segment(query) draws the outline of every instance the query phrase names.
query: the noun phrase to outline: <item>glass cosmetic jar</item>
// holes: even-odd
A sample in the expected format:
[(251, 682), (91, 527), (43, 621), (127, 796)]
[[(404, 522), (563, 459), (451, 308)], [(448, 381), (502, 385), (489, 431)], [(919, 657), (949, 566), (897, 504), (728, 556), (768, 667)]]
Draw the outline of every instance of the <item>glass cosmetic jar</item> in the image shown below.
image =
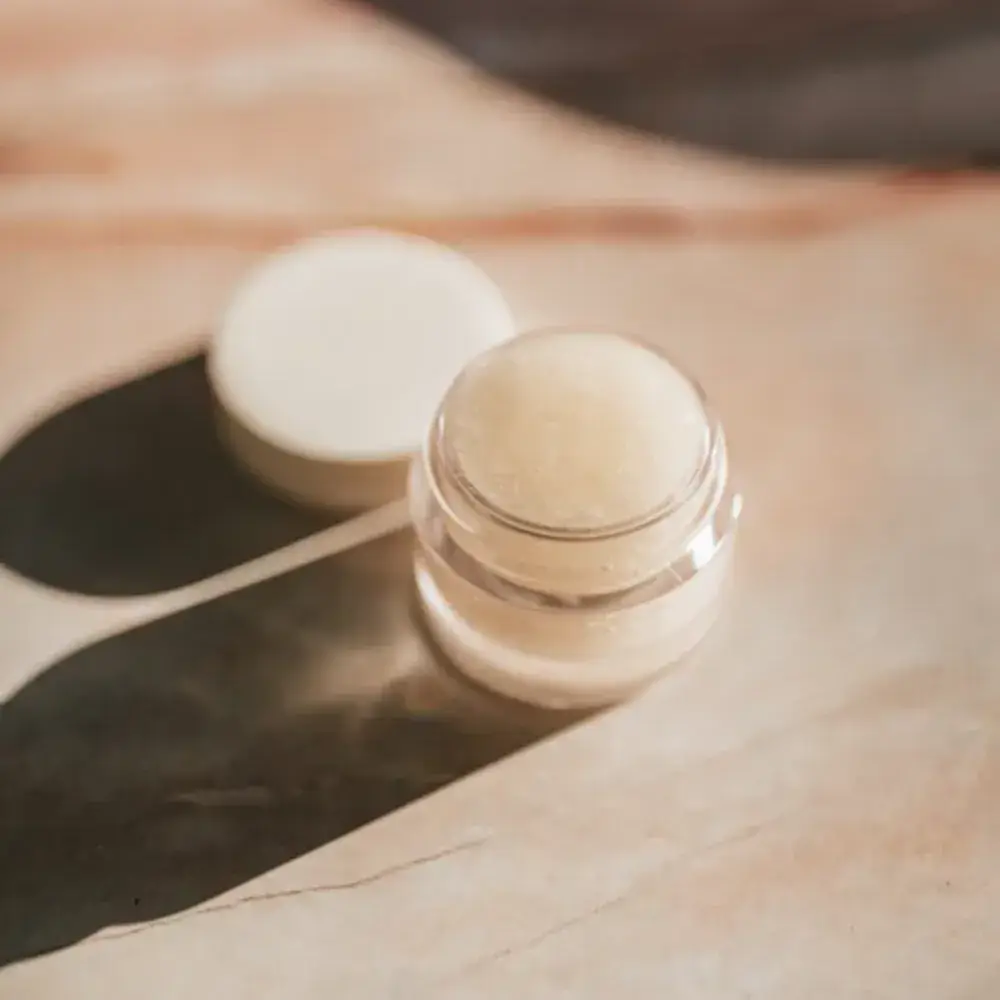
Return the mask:
[(491, 349), (468, 364), (445, 395), (410, 475), (409, 496), (418, 543), (415, 561), (416, 588), (429, 633), (454, 666), (479, 684), (516, 700), (556, 708), (593, 708), (626, 698), (693, 649), (715, 621), (731, 573), (733, 541), (742, 502), (730, 483), (725, 437), (700, 388), (654, 348), (615, 334), (567, 329), (528, 333)]

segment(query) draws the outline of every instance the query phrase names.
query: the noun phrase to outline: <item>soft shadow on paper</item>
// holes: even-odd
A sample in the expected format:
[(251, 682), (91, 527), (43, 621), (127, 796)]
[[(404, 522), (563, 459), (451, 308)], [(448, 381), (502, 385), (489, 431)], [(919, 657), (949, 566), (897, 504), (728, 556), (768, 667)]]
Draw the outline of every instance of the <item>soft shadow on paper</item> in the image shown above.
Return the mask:
[[(402, 532), (214, 602), (81, 649), (44, 670), (0, 706), (0, 966), (70, 946), (106, 928), (135, 926), (183, 912), (404, 805), (575, 720), (569, 716), (534, 711), (491, 698), (462, 682), (440, 662), (413, 612), (409, 533)], [(193, 581), (304, 536), (328, 521), (274, 500), (236, 470), (216, 442), (203, 361), (194, 358), (70, 406), (26, 434), (0, 462), (0, 561), (23, 575), (65, 590), (112, 595), (142, 594)]]
[(219, 443), (204, 358), (198, 355), (68, 405), (29, 430), (0, 459), (0, 563), (26, 578), (60, 589), (90, 595), (123, 596), (156, 592), (187, 584), (273, 550), (329, 525), (331, 517), (297, 508), (268, 494), (238, 469)]
[(398, 535), (180, 615), (91, 646), (50, 667), (0, 707), (0, 965), (67, 947), (105, 928), (134, 925), (183, 912), (428, 793), (573, 721), (569, 716), (539, 712), (497, 701), (467, 686), (441, 666), (413, 620), (408, 565), (408, 536)]

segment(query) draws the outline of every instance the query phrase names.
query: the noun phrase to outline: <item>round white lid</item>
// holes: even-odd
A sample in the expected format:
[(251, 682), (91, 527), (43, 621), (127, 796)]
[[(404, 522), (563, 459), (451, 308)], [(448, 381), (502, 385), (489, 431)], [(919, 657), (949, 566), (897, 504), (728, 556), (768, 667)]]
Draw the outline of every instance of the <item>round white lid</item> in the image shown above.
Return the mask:
[(418, 450), (444, 392), (472, 357), (512, 336), (515, 324), (500, 290), (478, 267), (458, 253), (423, 238), (369, 229), (343, 231), (311, 239), (275, 254), (252, 272), (238, 289), (209, 348), (209, 372), (214, 390), (226, 413), (271, 447), (302, 459), (325, 463), (377, 463), (406, 461)]

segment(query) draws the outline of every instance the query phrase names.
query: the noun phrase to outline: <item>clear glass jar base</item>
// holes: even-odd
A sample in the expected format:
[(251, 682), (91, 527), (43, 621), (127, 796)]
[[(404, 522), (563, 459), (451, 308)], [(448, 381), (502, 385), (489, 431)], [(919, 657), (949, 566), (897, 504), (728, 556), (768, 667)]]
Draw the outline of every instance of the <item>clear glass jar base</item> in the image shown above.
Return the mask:
[[(472, 621), (459, 614), (461, 604), (447, 578), (442, 582), (440, 569), (418, 554), (415, 564), (415, 585), (426, 630), (453, 668), (481, 687), (513, 701), (546, 709), (589, 711), (613, 705), (633, 697), (689, 657), (716, 624), (722, 600), (712, 600), (668, 636), (653, 637), (636, 632), (636, 642), (621, 642), (622, 621), (604, 620), (618, 648), (612, 648), (594, 628), (581, 620), (569, 625), (578, 640), (571, 646), (553, 642), (553, 631), (543, 625), (555, 626), (556, 632), (566, 629), (566, 612), (543, 611), (532, 614), (536, 621), (524, 620), (524, 628), (513, 632), (506, 628), (499, 635), (483, 625), (481, 606)], [(585, 649), (588, 632), (595, 639), (592, 650)], [(553, 645), (562, 645), (561, 655), (555, 655)]]

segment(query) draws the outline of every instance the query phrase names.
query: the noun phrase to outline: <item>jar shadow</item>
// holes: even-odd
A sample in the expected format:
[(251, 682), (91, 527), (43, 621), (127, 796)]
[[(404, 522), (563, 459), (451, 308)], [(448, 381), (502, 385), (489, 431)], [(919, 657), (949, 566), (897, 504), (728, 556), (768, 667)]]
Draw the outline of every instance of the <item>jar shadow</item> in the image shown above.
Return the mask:
[(303, 510), (270, 495), (239, 470), (218, 439), (204, 357), (199, 354), (69, 405), (26, 433), (0, 460), (0, 563), (19, 575), (58, 589), (93, 596), (133, 596), (179, 587), (257, 557), (328, 526), (335, 519), (327, 514)]
[(402, 533), (189, 611), (94, 644), (52, 665), (0, 707), (0, 966), (71, 945), (105, 928), (148, 922), (179, 913), (349, 832), (575, 721), (580, 717), (519, 707), (490, 698), (443, 669), (414, 618), (408, 534)]

